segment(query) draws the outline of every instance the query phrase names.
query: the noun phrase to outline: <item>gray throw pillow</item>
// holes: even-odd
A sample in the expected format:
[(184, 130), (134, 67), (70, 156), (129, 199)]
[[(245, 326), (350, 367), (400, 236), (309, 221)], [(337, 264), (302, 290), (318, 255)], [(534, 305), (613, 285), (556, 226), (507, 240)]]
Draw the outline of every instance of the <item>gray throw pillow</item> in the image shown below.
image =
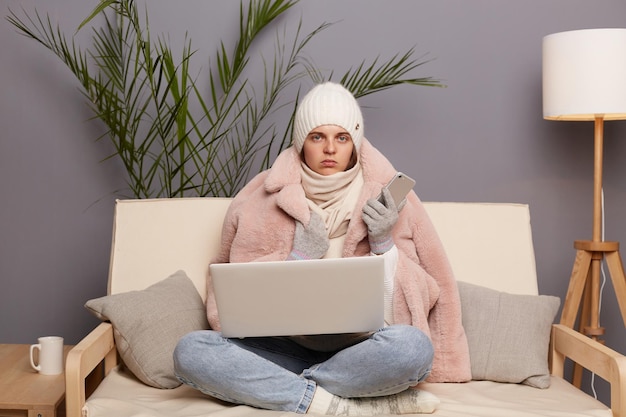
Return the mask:
[(113, 326), (117, 349), (123, 361), (130, 371), (145, 384), (158, 388), (174, 388), (180, 385), (174, 373), (173, 352), (180, 338), (191, 331), (209, 329), (204, 303), (192, 282), (183, 271), (178, 271), (167, 278), (143, 290), (117, 294), (90, 300), (84, 306), (103, 321), (110, 321)]
[(510, 294), (463, 282), (458, 282), (462, 308), (462, 319), (469, 345), (472, 379), (477, 380), (489, 380), (499, 382), (520, 383), (539, 388), (547, 388), (551, 384), (548, 366), (548, 355), (551, 327), (560, 304), (559, 297)]

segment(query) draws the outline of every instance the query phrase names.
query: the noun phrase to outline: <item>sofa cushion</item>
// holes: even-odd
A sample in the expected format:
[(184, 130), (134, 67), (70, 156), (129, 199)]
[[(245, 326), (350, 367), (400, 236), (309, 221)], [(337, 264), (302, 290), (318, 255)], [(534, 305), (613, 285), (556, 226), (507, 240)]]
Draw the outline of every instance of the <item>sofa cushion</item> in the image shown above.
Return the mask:
[(114, 336), (118, 351), (123, 361), (131, 372), (145, 384), (158, 388), (174, 388), (181, 384), (174, 375), (173, 352), (180, 337), (195, 330), (208, 329), (205, 307), (200, 296), (192, 282), (183, 271), (178, 271), (167, 278), (143, 290), (126, 292), (90, 300), (84, 306), (102, 320), (111, 322), (114, 330)]
[[(440, 399), (440, 404), (432, 417), (468, 417), (472, 416), (525, 417), (613, 417), (611, 410), (604, 404), (583, 392), (561, 378), (552, 376), (550, 389), (542, 390), (523, 385), (499, 383), (488, 381), (472, 381), (465, 383), (420, 383), (419, 388), (433, 394)], [(91, 417), (133, 416), (139, 417), (299, 417), (299, 414), (262, 410), (247, 406), (230, 404), (206, 395), (186, 384), (171, 390), (159, 390), (143, 384), (123, 370), (114, 368), (88, 399), (82, 414)], [(323, 417), (317, 414), (307, 414), (300, 417)], [(377, 417), (401, 417), (398, 415), (385, 414)], [(414, 414), (406, 417), (420, 417)], [(426, 417), (431, 415), (420, 415)]]
[(469, 345), (472, 376), (473, 380), (488, 380), (498, 382), (521, 383), (538, 388), (547, 388), (550, 384), (548, 361), (548, 354), (551, 326), (560, 304), (560, 298), (552, 296), (544, 296), (511, 294), (459, 281), (458, 283), (462, 306), (463, 322)]

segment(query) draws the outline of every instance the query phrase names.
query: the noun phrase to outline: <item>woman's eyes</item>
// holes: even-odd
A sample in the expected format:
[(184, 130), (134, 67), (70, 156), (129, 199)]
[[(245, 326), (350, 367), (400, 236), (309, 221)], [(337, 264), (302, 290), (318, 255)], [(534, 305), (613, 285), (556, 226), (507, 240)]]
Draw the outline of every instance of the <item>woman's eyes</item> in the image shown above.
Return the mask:
[[(349, 135), (340, 135), (335, 138), (336, 141), (340, 143), (346, 143), (350, 141), (351, 139)], [(319, 142), (325, 139), (322, 135), (321, 135), (314, 134), (310, 136), (310, 139), (316, 142)]]

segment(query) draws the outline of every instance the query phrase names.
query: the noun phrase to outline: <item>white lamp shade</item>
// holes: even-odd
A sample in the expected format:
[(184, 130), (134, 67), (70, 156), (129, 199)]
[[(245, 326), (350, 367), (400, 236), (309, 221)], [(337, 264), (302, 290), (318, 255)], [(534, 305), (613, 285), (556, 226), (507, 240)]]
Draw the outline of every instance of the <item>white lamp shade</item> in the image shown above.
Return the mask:
[(552, 34), (544, 37), (543, 42), (543, 115), (545, 119), (556, 120), (594, 120), (597, 116), (607, 120), (626, 119), (626, 29), (587, 29)]

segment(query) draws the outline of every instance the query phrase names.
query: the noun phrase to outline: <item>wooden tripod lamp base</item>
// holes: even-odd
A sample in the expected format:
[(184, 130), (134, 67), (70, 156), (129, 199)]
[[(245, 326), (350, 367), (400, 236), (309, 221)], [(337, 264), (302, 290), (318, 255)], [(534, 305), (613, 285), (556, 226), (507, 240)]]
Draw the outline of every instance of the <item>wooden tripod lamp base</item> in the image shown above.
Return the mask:
[[(598, 338), (604, 334), (604, 329), (599, 324), (601, 272), (601, 263), (605, 258), (618, 302), (624, 324), (626, 325), (626, 279), (619, 251), (619, 242), (596, 241), (575, 241), (574, 246), (577, 250), (576, 256), (562, 312), (560, 323), (574, 329), (581, 302), (583, 302), (579, 323), (579, 332), (601, 342)], [(581, 366), (574, 366), (573, 383), (577, 387), (581, 387), (582, 371)]]
[(599, 327), (599, 320), (600, 274), (601, 263), (604, 258), (607, 264), (624, 322), (626, 325), (626, 278), (619, 252), (619, 242), (610, 242), (576, 241), (573, 246), (578, 249), (561, 316), (561, 324), (574, 328), (584, 290), (586, 295), (580, 322), (580, 331), (588, 336), (596, 338), (604, 333), (603, 329)]

